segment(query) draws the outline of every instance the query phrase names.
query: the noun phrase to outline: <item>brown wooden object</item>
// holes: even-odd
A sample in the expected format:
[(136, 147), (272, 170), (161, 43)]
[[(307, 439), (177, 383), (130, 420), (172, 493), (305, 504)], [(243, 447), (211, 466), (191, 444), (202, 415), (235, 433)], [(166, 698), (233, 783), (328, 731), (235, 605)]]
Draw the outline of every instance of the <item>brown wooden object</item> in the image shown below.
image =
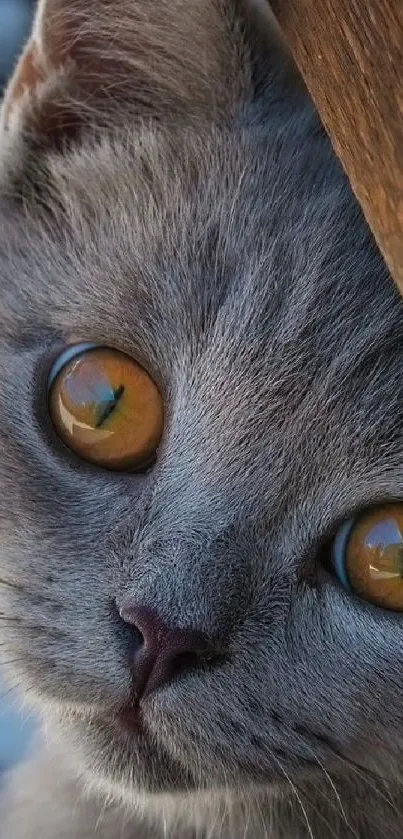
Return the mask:
[(327, 129), (335, 149), (346, 170), (353, 188), (393, 276), (403, 295), (403, 0), (271, 0), (271, 6)]

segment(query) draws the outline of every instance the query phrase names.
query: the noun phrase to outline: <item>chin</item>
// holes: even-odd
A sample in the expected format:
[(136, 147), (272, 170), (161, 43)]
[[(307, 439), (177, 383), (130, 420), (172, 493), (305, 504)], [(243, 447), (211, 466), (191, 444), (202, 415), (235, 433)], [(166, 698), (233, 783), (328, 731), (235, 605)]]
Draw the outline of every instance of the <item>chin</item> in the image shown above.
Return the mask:
[[(137, 716), (130, 720), (120, 715), (111, 719), (70, 720), (68, 738), (86, 779), (93, 788), (137, 810), (146, 804), (157, 812), (169, 801), (171, 806), (175, 804), (180, 808), (195, 802), (205, 801), (205, 806), (224, 801), (239, 800), (250, 793), (251, 789), (269, 792), (274, 795), (283, 792), (289, 782), (275, 770), (262, 772), (254, 771), (246, 772), (240, 767), (228, 774), (228, 767), (219, 768), (214, 762), (214, 754), (206, 765), (191, 766), (188, 755), (183, 754), (182, 760), (173, 756), (160, 742), (160, 738), (150, 731)], [(294, 773), (301, 778), (317, 774), (317, 767), (304, 765), (299, 768), (294, 767)]]
[(67, 739), (81, 770), (88, 781), (108, 794), (137, 806), (143, 796), (179, 795), (207, 788), (200, 775), (197, 779), (164, 749), (152, 734), (138, 720), (129, 722), (120, 716), (109, 720), (94, 717), (90, 719), (69, 718), (69, 722), (63, 721), (63, 734)]

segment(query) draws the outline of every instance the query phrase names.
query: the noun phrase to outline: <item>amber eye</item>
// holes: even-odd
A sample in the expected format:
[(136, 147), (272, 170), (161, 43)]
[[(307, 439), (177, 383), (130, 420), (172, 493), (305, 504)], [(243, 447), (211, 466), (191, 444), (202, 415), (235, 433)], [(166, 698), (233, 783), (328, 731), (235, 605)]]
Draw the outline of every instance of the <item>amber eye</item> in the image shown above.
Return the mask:
[(70, 348), (57, 359), (50, 374), (48, 403), (51, 418), (58, 435), (69, 448), (82, 458), (98, 465), (115, 470), (127, 470), (140, 469), (149, 463), (155, 453), (161, 437), (163, 428), (163, 408), (161, 396), (153, 380), (139, 364), (127, 355), (117, 350), (89, 345), (80, 345)]
[(368, 511), (342, 525), (337, 534), (332, 546), (333, 565), (340, 582), (360, 597), (384, 608), (403, 612), (403, 503), (394, 503)]

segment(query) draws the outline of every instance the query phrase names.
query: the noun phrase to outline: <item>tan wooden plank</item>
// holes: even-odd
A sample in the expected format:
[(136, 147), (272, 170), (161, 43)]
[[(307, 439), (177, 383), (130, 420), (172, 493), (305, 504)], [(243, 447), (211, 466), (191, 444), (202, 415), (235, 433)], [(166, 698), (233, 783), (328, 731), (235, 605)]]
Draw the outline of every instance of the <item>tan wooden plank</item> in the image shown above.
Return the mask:
[(403, 294), (403, 0), (272, 0), (271, 5), (352, 185), (381, 250), (400, 289)]

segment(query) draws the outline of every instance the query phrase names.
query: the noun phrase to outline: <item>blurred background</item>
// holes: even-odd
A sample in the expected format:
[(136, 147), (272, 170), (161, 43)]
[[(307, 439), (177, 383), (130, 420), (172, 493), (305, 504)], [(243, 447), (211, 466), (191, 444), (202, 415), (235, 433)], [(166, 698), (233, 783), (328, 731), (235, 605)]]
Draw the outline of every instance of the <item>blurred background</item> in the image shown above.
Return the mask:
[[(29, 35), (35, 0), (0, 0), (0, 99), (7, 80), (11, 74), (23, 45)], [(2, 677), (0, 667), (0, 785), (2, 774), (23, 756), (28, 746), (32, 729), (32, 721), (19, 711), (18, 700), (9, 690)]]
[(22, 46), (29, 33), (34, 5), (34, 0), (0, 0), (0, 89), (4, 88), (5, 83), (13, 68)]

